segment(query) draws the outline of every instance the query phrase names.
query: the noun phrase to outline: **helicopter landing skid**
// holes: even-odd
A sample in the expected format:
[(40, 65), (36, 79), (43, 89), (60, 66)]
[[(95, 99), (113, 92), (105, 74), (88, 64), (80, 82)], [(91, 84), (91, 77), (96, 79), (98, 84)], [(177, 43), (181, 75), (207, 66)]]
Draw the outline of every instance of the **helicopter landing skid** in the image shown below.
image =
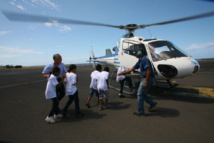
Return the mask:
[(170, 80), (166, 80), (166, 82), (161, 81), (157, 81), (156, 79), (156, 86), (165, 87), (166, 87), (166, 85), (170, 87), (171, 88), (173, 88), (177, 86), (179, 84), (175, 84)]

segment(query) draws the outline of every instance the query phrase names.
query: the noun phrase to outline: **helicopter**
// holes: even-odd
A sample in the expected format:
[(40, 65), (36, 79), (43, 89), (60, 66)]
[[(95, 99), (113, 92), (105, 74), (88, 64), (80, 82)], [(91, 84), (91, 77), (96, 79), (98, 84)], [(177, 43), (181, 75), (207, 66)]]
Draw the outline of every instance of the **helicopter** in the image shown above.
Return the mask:
[[(139, 25), (135, 24), (121, 25), (119, 26), (85, 21), (57, 18), (45, 16), (20, 13), (13, 12), (9, 11), (1, 11), (8, 19), (12, 21), (33, 22), (43, 22), (56, 23), (77, 24), (84, 25), (101, 26), (115, 28), (125, 30), (128, 32), (124, 35), (113, 49), (114, 53), (113, 55), (110, 49), (106, 49), (106, 56), (96, 57), (94, 55), (93, 49), (91, 46), (92, 57), (88, 60), (95, 63), (97, 62), (109, 65), (113, 65), (117, 70), (119, 67), (123, 67), (126, 69), (132, 68), (138, 60), (136, 57), (136, 53), (139, 51), (143, 51), (147, 56), (151, 62), (155, 73), (156, 81), (167, 81), (170, 87), (175, 87), (171, 80), (179, 78), (183, 78), (195, 74), (200, 70), (200, 66), (198, 62), (175, 45), (171, 42), (167, 40), (153, 38), (151, 39), (145, 39), (142, 37), (134, 36), (133, 32), (136, 30), (151, 26), (162, 25), (179, 22), (196, 19), (212, 16), (214, 16), (214, 11), (202, 14), (167, 21), (149, 24), (145, 24)], [(137, 71), (130, 74), (129, 76), (138, 77), (140, 76), (139, 71)], [(116, 71), (111, 74), (110, 85), (113, 78), (114, 80), (116, 76)], [(110, 87), (117, 89), (111, 85)]]

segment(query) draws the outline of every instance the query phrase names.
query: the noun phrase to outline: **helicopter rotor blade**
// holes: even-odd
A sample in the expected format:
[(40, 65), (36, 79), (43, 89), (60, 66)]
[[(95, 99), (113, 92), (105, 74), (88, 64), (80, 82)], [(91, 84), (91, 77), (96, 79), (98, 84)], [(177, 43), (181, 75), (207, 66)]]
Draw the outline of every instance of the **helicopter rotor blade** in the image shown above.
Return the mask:
[(202, 14), (192, 16), (178, 19), (174, 19), (174, 20), (167, 21), (156, 23), (143, 25), (139, 25), (138, 28), (139, 29), (140, 28), (144, 28), (150, 26), (157, 25), (161, 25), (173, 23), (178, 22), (190, 20), (201, 18), (212, 16), (214, 16), (214, 11), (213, 11), (211, 12), (210, 12)]
[(72, 24), (88, 25), (101, 26), (117, 28), (121, 29), (125, 26), (118, 26), (105, 24), (92, 22), (83, 21), (68, 19), (59, 18), (51, 17), (44, 16), (38, 15), (27, 14), (14, 12), (8, 11), (2, 11), (2, 12), (6, 17), (7, 18), (11, 21), (29, 22), (42, 22), (55, 23)]

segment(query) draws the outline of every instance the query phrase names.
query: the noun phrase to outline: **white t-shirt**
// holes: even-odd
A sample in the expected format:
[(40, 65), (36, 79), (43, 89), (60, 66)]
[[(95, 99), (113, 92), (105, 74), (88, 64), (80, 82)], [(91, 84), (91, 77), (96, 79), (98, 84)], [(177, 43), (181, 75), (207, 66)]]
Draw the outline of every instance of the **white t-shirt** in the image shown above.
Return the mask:
[(103, 71), (97, 75), (97, 89), (100, 90), (104, 90), (104, 91), (108, 90), (108, 86), (106, 80), (108, 79), (109, 73), (110, 72)]
[(91, 79), (90, 88), (92, 88), (96, 90), (97, 90), (97, 76), (100, 72), (96, 70), (92, 72), (91, 75)]
[(124, 75), (118, 76), (118, 74), (124, 71), (125, 71), (124, 67), (120, 67), (117, 72), (116, 82), (117, 81), (118, 82), (124, 79), (126, 77)]
[(67, 82), (66, 87), (66, 96), (71, 95), (73, 95), (77, 90), (76, 84), (77, 82), (77, 75), (74, 73), (66, 73), (65, 83), (66, 82)]
[(48, 80), (45, 93), (46, 99), (49, 99), (57, 97), (56, 92), (56, 86), (58, 83), (56, 76), (55, 77), (52, 73), (50, 77)]

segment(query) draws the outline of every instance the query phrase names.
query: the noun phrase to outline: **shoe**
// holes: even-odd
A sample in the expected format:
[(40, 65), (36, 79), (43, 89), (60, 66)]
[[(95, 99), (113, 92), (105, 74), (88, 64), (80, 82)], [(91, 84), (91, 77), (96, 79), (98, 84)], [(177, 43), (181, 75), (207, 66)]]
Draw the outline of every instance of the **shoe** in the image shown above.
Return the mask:
[(124, 98), (126, 96), (122, 95), (122, 93), (120, 93), (118, 94), (120, 98)]
[(121, 98), (125, 98), (125, 96), (123, 95), (118, 96)]
[(64, 116), (62, 117), (66, 117), (67, 115), (67, 113), (66, 112), (62, 112), (60, 113)]
[(90, 104), (88, 103), (84, 104), (89, 108), (91, 108)]
[(56, 114), (58, 115), (54, 114), (54, 119), (61, 119), (63, 116), (63, 114)]
[(111, 105), (109, 104), (104, 105), (107, 107), (105, 108), (111, 108)]
[(152, 109), (153, 108), (158, 104), (156, 103), (152, 105), (150, 105), (150, 106), (148, 110), (149, 110), (150, 113)]
[(103, 110), (103, 107), (99, 107), (99, 111)]
[(146, 114), (142, 114), (137, 112), (133, 112), (133, 115), (142, 116), (146, 117)]
[(80, 118), (84, 116), (84, 114), (80, 113), (76, 115), (76, 118)]
[(55, 123), (55, 121), (51, 115), (51, 117), (47, 116), (45, 120), (47, 122), (53, 124), (51, 123)]

